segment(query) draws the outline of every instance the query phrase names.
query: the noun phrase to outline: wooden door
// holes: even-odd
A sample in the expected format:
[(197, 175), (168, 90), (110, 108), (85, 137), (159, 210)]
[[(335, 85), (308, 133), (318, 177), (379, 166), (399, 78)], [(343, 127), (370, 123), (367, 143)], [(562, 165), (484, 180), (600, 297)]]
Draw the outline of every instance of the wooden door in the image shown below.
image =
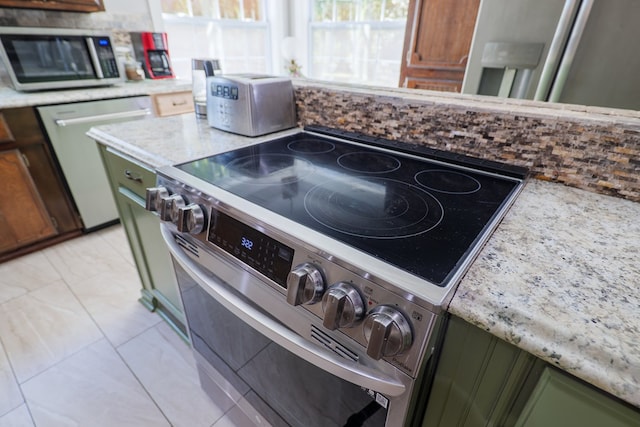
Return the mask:
[(460, 92), (476, 21), (480, 0), (411, 0), (409, 6), (399, 85), (403, 87), (445, 91)]
[(0, 199), (0, 253), (55, 235), (57, 232), (49, 216), (30, 175), (21, 153), (16, 149), (0, 152), (0, 194), (4, 195)]

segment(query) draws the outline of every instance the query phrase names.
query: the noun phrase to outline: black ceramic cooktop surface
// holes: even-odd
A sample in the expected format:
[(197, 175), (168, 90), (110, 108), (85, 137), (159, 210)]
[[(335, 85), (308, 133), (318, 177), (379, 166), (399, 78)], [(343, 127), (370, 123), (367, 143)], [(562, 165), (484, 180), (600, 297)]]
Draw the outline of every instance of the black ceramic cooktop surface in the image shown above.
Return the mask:
[(442, 161), (379, 148), (307, 132), (296, 134), (176, 166), (188, 173), (270, 210), (421, 277), (439, 286), (443, 286), (464, 260), (499, 210), (519, 184), (519, 180)]

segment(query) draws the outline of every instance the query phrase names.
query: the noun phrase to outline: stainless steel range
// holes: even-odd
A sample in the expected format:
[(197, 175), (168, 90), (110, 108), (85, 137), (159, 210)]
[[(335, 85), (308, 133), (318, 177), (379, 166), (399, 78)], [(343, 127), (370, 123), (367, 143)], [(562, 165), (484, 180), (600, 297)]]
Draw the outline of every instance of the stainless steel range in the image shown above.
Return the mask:
[(162, 232), (173, 256), (192, 344), (204, 390), (221, 389), (238, 401), (257, 425), (327, 426), (336, 425), (397, 426), (414, 424), (423, 411), (446, 318), (444, 310), (464, 272), (520, 190), (524, 177), (523, 170), (432, 150), (406, 151), (403, 145), (320, 128), (308, 128), (299, 133), (160, 170), (157, 188), (147, 189), (147, 209), (157, 211), (163, 221)]

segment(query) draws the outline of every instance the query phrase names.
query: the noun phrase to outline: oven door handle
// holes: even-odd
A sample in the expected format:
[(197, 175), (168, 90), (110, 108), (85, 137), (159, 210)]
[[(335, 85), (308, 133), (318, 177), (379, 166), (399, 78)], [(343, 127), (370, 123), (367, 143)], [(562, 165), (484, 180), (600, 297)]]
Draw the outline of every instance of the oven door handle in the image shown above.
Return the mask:
[(175, 240), (170, 230), (162, 224), (161, 231), (171, 253), (175, 259), (199, 285), (208, 289), (208, 293), (240, 319), (266, 337), (310, 363), (329, 373), (359, 386), (379, 392), (388, 396), (401, 396), (406, 390), (405, 385), (397, 379), (353, 361), (343, 358), (308, 341), (250, 305), (223, 286), (211, 286), (211, 278), (190, 258), (185, 254)]

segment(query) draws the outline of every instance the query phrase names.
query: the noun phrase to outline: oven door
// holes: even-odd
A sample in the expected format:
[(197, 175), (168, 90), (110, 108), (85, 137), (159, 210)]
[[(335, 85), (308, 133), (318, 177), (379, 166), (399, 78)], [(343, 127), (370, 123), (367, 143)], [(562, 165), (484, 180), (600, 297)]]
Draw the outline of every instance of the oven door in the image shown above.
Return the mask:
[[(357, 353), (336, 342), (308, 319), (298, 315), (306, 310), (296, 310), (271, 292), (271, 288), (249, 273), (217, 255), (206, 252), (172, 232), (163, 223), (162, 232), (173, 258), (191, 340), (199, 370), (202, 387), (206, 390), (214, 383), (236, 401), (242, 397), (250, 406), (250, 416), (273, 425), (310, 426), (400, 426), (406, 423), (410, 397), (414, 382), (409, 376), (392, 367), (379, 368), (384, 362), (374, 361), (366, 364)], [(331, 350), (325, 348), (289, 327), (294, 324), (298, 327), (305, 322), (312, 338), (315, 333)], [(285, 304), (286, 312), (273, 309), (273, 302)], [(260, 301), (260, 307), (250, 300)]]

